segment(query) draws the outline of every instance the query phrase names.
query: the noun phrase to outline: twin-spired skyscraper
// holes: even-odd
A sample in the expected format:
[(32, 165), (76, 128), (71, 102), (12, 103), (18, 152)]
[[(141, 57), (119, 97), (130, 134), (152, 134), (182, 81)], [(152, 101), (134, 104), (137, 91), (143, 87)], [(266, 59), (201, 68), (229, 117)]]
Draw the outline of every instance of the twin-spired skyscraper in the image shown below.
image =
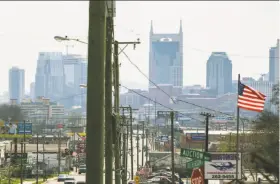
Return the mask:
[[(180, 21), (180, 27), (178, 33), (166, 34), (158, 34), (154, 33), (153, 27), (153, 23), (151, 21), (150, 36), (150, 42), (149, 63), (149, 77), (152, 81), (158, 85), (161, 84), (166, 84), (171, 85), (174, 87), (183, 87), (183, 40), (182, 21)], [(150, 82), (149, 87), (153, 87), (155, 85)]]

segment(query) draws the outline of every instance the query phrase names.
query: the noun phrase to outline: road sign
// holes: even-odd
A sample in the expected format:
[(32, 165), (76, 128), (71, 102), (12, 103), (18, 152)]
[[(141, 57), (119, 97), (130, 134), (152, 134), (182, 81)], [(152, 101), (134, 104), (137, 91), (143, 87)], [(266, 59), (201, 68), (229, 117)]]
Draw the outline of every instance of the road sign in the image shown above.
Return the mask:
[(180, 154), (181, 156), (191, 158), (200, 160), (211, 161), (211, 154), (206, 152), (196, 151), (198, 150), (193, 150), (189, 149), (181, 148), (181, 154)]
[(202, 160), (193, 160), (189, 162), (187, 162), (186, 167), (189, 169), (198, 168), (202, 166), (203, 164), (204, 166), (204, 161)]
[(135, 184), (139, 184), (140, 180), (140, 177), (138, 176), (134, 176), (134, 180)]
[(201, 169), (193, 169), (193, 171), (191, 177), (191, 184), (204, 184), (203, 175)]

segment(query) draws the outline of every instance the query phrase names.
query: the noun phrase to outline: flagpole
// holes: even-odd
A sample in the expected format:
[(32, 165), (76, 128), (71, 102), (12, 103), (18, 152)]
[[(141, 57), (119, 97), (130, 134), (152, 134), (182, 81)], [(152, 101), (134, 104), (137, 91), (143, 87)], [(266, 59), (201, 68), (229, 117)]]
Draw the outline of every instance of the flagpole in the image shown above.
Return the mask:
[[(238, 165), (239, 153), (239, 122), (240, 110), (237, 104), (237, 128), (236, 143), (236, 181), (238, 181), (238, 171), (239, 163)], [(240, 87), (240, 74), (238, 74), (238, 80), (237, 95), (237, 102), (238, 104), (238, 99)]]

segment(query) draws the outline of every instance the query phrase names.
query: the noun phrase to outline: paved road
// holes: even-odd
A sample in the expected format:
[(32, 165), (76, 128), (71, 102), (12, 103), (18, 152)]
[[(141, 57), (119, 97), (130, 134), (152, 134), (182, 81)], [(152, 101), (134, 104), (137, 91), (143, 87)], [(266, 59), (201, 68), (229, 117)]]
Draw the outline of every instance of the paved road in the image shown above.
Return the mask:
[[(137, 138), (133, 137), (133, 165), (134, 175), (137, 170), (137, 156), (136, 143), (136, 139)], [(76, 181), (85, 181), (85, 176), (84, 174), (78, 175), (80, 174), (72, 174), (74, 177)], [(141, 165), (142, 161), (142, 144), (142, 139), (140, 139), (139, 142), (139, 150), (141, 150), (139, 153), (139, 165)], [(131, 159), (130, 154), (129, 152), (127, 161), (128, 168), (129, 174), (131, 170)], [(62, 182), (52, 181), (48, 181), (47, 184), (55, 184), (60, 183)], [(128, 145), (130, 149), (130, 136), (129, 138), (129, 143)], [(104, 176), (104, 184), (105, 182), (105, 174)], [(144, 155), (144, 162), (145, 160), (145, 153)], [(113, 174), (113, 180), (114, 178), (114, 172)], [(130, 177), (129, 181), (131, 179)], [(112, 183), (114, 184), (114, 182)], [(145, 142), (146, 144), (146, 141)]]

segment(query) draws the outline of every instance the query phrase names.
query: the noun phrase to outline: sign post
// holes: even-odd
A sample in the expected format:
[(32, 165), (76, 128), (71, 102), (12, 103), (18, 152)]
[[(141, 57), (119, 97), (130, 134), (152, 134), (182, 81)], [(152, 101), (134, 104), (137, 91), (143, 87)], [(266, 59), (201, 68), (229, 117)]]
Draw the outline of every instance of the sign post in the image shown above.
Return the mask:
[(139, 176), (135, 176), (134, 179), (135, 184), (139, 184), (140, 179)]
[(181, 148), (181, 154), (180, 154), (181, 156), (191, 158), (200, 160), (211, 161), (211, 154), (206, 152), (196, 151), (198, 150), (193, 150), (189, 149)]
[(204, 181), (202, 172), (200, 168), (198, 169), (193, 169), (193, 171), (191, 177), (191, 184), (204, 184)]

